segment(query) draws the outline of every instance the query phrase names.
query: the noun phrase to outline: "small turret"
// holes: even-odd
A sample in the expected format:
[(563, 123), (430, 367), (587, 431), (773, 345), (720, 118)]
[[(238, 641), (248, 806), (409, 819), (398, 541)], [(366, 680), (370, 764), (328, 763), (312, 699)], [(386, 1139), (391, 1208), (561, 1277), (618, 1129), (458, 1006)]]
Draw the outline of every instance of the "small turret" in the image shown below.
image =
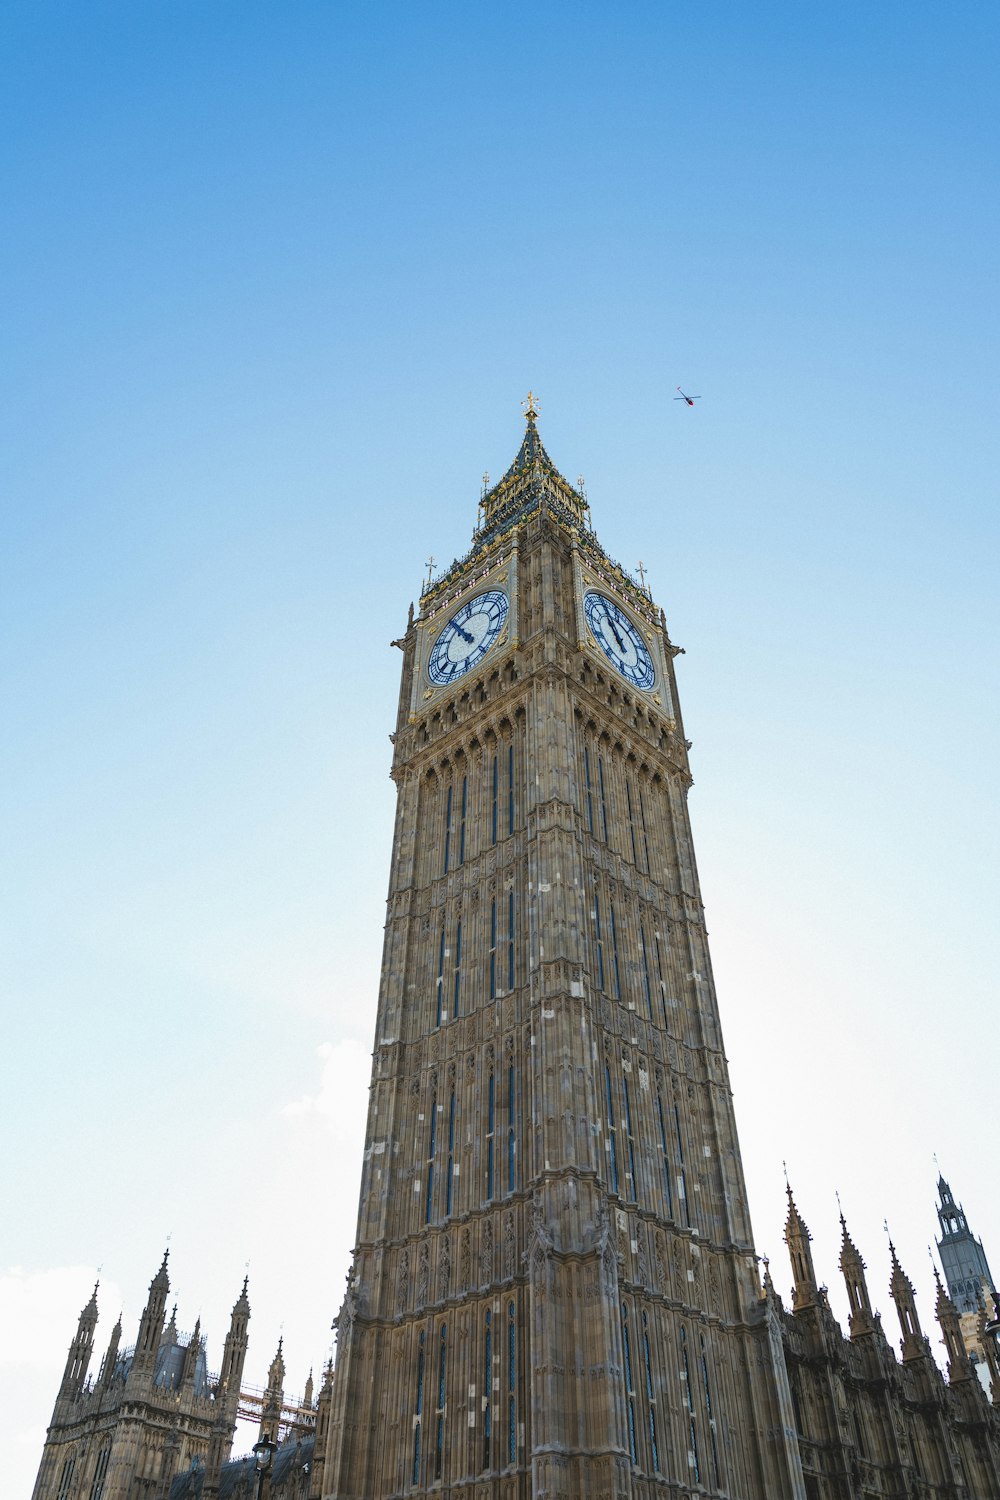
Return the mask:
[(935, 1311), (947, 1352), (949, 1381), (953, 1384), (975, 1377), (962, 1335), (961, 1322), (957, 1309), (945, 1289), (936, 1266), (934, 1272), (937, 1291)]
[(240, 1295), (232, 1310), (230, 1328), (225, 1341), (219, 1380), (220, 1394), (238, 1396), (248, 1344), (248, 1326), (250, 1311), (247, 1292), (249, 1279), (245, 1277)]
[(793, 1277), (792, 1305), (794, 1310), (816, 1305), (818, 1301), (818, 1290), (810, 1247), (811, 1235), (795, 1204), (791, 1188), (787, 1185), (788, 1213), (784, 1236), (789, 1251)]
[(259, 1439), (270, 1437), (276, 1441), (281, 1418), (284, 1395), (285, 1366), (283, 1358), (283, 1337), (279, 1337), (279, 1341), (275, 1355), (268, 1372), (268, 1379), (263, 1401)]
[(148, 1299), (141, 1318), (138, 1336), (130, 1376), (153, 1371), (164, 1330), (164, 1318), (167, 1297), (170, 1287), (167, 1265), (169, 1250), (165, 1250), (160, 1268), (150, 1284)]
[(312, 1408), (313, 1404), (314, 1387), (313, 1370), (310, 1369), (303, 1396), (303, 1407)]
[(90, 1299), (79, 1315), (77, 1332), (70, 1346), (59, 1394), (63, 1398), (76, 1399), (82, 1393), (92, 1355), (95, 1331), (98, 1319), (97, 1292), (99, 1283), (95, 1283)]
[(323, 1477), (329, 1433), (333, 1391), (334, 1364), (331, 1357), (325, 1366), (317, 1406), (313, 1468), (309, 1491), (309, 1500), (317, 1500), (323, 1493)]
[(875, 1321), (872, 1311), (865, 1276), (866, 1265), (848, 1232), (845, 1219), (841, 1213), (842, 1243), (839, 1264), (845, 1281), (849, 1302), (849, 1331), (852, 1339), (872, 1333), (875, 1329)]
[(240, 1294), (232, 1310), (230, 1328), (226, 1336), (218, 1385), (215, 1393), (218, 1410), (209, 1445), (203, 1484), (203, 1500), (212, 1500), (217, 1495), (222, 1466), (229, 1459), (235, 1429), (239, 1397), (248, 1342), (248, 1324), (250, 1317), (248, 1294), (248, 1278), (245, 1277)]
[(202, 1345), (200, 1315), (199, 1316), (185, 1352), (181, 1380), (181, 1384), (192, 1383), (196, 1380), (198, 1360)]
[(902, 1333), (901, 1350), (903, 1361), (924, 1356), (927, 1352), (915, 1305), (915, 1297), (913, 1285), (903, 1271), (898, 1260), (894, 1246), (890, 1239), (891, 1266), (890, 1291), (897, 1310)]
[(119, 1315), (102, 1362), (98, 1383), (101, 1388), (106, 1390), (111, 1386), (116, 1368), (122, 1332), (121, 1314)]

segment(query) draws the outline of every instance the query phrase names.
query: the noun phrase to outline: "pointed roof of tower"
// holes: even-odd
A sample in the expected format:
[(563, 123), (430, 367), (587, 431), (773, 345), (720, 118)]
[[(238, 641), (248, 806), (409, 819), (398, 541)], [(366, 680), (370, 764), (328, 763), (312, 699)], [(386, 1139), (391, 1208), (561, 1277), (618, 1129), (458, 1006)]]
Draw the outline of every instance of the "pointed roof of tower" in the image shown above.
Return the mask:
[(89, 1300), (82, 1310), (80, 1316), (81, 1321), (85, 1319), (92, 1319), (96, 1321), (98, 1314), (97, 1296), (99, 1285), (99, 1279), (95, 1284)]
[(788, 1213), (785, 1228), (785, 1234), (786, 1244), (791, 1237), (799, 1237), (807, 1241), (811, 1240), (812, 1236), (796, 1205), (790, 1185), (786, 1182), (786, 1190), (788, 1201)]
[(839, 1264), (842, 1271), (850, 1269), (859, 1269), (863, 1272), (867, 1267), (865, 1262), (849, 1233), (843, 1212), (840, 1216), (842, 1236)]
[(533, 394), (529, 392), (525, 406), (526, 430), (520, 447), (513, 461), (499, 481), (485, 491), (482, 499), (483, 523), (477, 535), (477, 543), (490, 539), (525, 514), (547, 502), (566, 523), (589, 532), (589, 507), (582, 489), (573, 487), (559, 471), (544, 447), (537, 429), (538, 412)]
[(894, 1299), (899, 1295), (907, 1295), (912, 1298), (914, 1294), (913, 1284), (901, 1267), (894, 1244), (890, 1238), (889, 1243), (891, 1262), (890, 1290)]
[(241, 1314), (248, 1317), (250, 1312), (248, 1297), (248, 1274), (244, 1279), (240, 1295), (233, 1307), (232, 1314), (236, 1316)]
[(169, 1246), (164, 1251), (162, 1262), (159, 1269), (150, 1286), (150, 1290), (156, 1290), (169, 1291), (170, 1285), (167, 1266), (168, 1266)]

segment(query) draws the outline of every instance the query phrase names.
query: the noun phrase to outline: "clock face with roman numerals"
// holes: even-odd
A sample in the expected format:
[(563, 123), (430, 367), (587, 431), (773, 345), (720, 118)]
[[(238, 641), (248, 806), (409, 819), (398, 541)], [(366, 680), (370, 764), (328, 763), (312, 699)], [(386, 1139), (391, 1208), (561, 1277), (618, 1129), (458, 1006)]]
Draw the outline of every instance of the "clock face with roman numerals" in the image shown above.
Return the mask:
[(498, 590), (492, 590), (470, 598), (445, 625), (434, 643), (427, 668), (430, 680), (437, 685), (447, 685), (477, 666), (501, 634), (508, 615), (509, 603), (506, 593)]
[(655, 682), (655, 671), (652, 659), (639, 631), (627, 614), (611, 599), (596, 591), (590, 591), (585, 596), (584, 609), (588, 625), (600, 648), (622, 676), (638, 689), (650, 690)]

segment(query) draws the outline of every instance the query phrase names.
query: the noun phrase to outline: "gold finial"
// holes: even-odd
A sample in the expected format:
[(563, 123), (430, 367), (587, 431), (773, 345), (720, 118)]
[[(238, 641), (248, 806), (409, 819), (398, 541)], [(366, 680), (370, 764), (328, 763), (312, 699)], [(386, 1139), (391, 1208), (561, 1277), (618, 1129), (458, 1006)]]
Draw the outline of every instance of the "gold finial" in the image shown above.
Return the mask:
[(521, 403), (524, 410), (526, 419), (529, 423), (533, 422), (539, 413), (539, 409), (536, 403), (536, 398), (533, 392), (529, 390), (527, 399)]

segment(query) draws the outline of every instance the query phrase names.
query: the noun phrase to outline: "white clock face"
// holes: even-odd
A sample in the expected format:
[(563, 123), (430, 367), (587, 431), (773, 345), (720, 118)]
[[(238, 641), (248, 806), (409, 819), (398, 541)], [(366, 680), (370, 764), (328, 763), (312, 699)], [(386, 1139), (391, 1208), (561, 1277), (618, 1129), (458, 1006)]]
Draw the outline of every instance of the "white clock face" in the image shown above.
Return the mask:
[(427, 670), (431, 681), (439, 685), (447, 685), (474, 668), (482, 659), (500, 635), (507, 618), (509, 607), (507, 594), (494, 589), (469, 599), (448, 622), (439, 634), (431, 652)]
[(590, 591), (584, 597), (584, 609), (588, 625), (601, 649), (622, 676), (634, 686), (644, 690), (652, 689), (655, 679), (655, 671), (651, 656), (636, 625), (613, 600), (595, 591)]

